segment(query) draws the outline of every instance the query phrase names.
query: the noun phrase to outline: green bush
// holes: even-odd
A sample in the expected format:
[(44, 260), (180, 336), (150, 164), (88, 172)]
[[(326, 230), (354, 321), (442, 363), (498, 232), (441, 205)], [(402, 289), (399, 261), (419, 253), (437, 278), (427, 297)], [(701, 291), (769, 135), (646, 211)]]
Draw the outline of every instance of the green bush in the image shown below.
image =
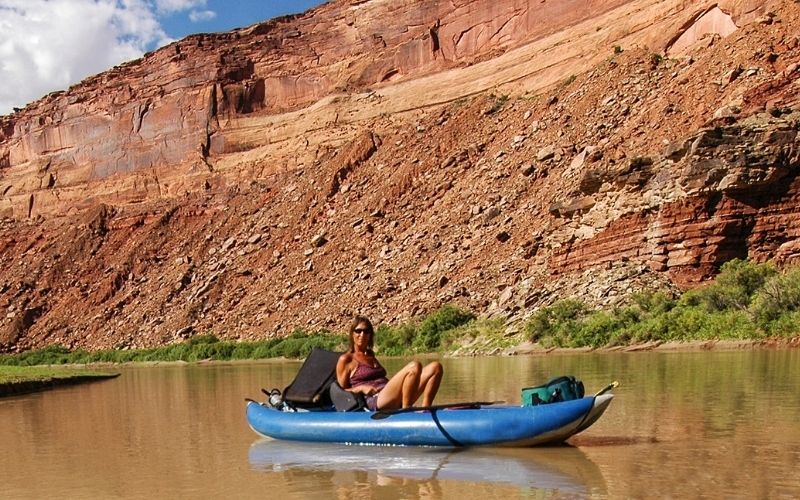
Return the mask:
[(194, 345), (188, 360), (186, 361), (195, 361), (209, 359), (225, 360), (230, 359), (235, 347), (234, 343), (215, 341), (217, 342), (203, 343)]
[(425, 352), (434, 352), (441, 349), (444, 336), (449, 332), (476, 319), (475, 315), (451, 305), (445, 305), (426, 317), (421, 321), (413, 320), (394, 326), (380, 325), (376, 332), (376, 348), (382, 355), (397, 356)]
[(757, 264), (735, 258), (721, 267), (721, 271), (714, 283), (685, 293), (677, 300), (662, 292), (644, 292), (632, 294), (629, 299), (629, 305), (607, 311), (589, 311), (583, 303), (576, 299), (568, 299), (557, 302), (534, 313), (526, 324), (526, 331), (530, 339), (545, 346), (570, 347), (616, 345), (634, 342), (758, 338), (768, 335), (794, 335), (799, 331), (800, 315), (793, 312), (800, 310), (800, 270), (793, 270), (780, 275), (772, 263)]
[(797, 336), (800, 331), (800, 311), (794, 310), (795, 311), (786, 312), (782, 314), (774, 320), (769, 322), (764, 328), (764, 333), (766, 336), (779, 337), (792, 337)]
[(234, 348), (231, 354), (231, 358), (237, 360), (254, 359), (253, 355), (256, 349), (255, 344), (250, 342), (244, 343), (237, 343)]
[(440, 338), (440, 348), (447, 349), (458, 346), (460, 343), (472, 341), (477, 338), (483, 339), (487, 342), (494, 342), (495, 346), (508, 343), (505, 339), (506, 322), (501, 318), (478, 318), (443, 333)]
[(412, 352), (412, 344), (416, 331), (417, 325), (413, 322), (397, 325), (399, 326), (380, 325), (376, 332), (376, 347), (382, 355), (391, 356), (398, 356)]
[(579, 320), (587, 313), (587, 306), (578, 299), (571, 298), (559, 300), (550, 306), (539, 309), (528, 321), (525, 328), (530, 339), (535, 342), (550, 339), (558, 346), (562, 346), (561, 341), (567, 332), (575, 330)]
[(752, 320), (750, 314), (745, 311), (737, 310), (728, 310), (711, 316), (706, 334), (706, 338), (711, 339), (752, 339), (762, 337), (763, 334)]
[(660, 314), (650, 317), (644, 318), (642, 321), (634, 323), (613, 335), (613, 343), (618, 344), (637, 343), (650, 342), (656, 340), (667, 338), (669, 334), (671, 322), (669, 315), (665, 314)]
[(704, 333), (707, 329), (710, 314), (706, 311), (699, 307), (687, 308), (680, 307), (672, 310), (668, 316), (669, 324), (665, 337), (659, 340), (671, 341), (678, 340), (689, 340), (707, 337)]
[(662, 314), (667, 312), (674, 308), (677, 301), (663, 292), (636, 292), (631, 295), (631, 300), (635, 307), (644, 313), (655, 314)]
[(620, 330), (623, 323), (615, 314), (600, 311), (587, 317), (578, 323), (577, 328), (574, 334), (568, 337), (565, 341), (566, 347), (578, 347), (585, 346), (598, 347), (603, 346), (609, 343), (614, 333)]
[(465, 324), (475, 319), (475, 315), (460, 309), (451, 305), (445, 305), (425, 318), (418, 327), (416, 334), (412, 342), (412, 348), (417, 352), (430, 352), (438, 350), (440, 346), (442, 334), (450, 330)]
[(768, 279), (777, 274), (776, 268), (771, 264), (754, 264), (744, 260), (735, 259), (726, 263), (721, 267), (721, 271), (713, 284), (688, 292), (682, 297), (684, 305), (697, 306), (702, 306), (709, 312), (718, 312), (733, 308), (744, 310), (749, 306), (755, 294), (765, 283)]
[(266, 359), (271, 357), (271, 350), (272, 346), (263, 342), (262, 344), (259, 344), (252, 349), (250, 357), (252, 359)]
[(784, 273), (770, 276), (755, 295), (750, 309), (758, 325), (765, 329), (769, 328), (770, 323), (780, 320), (785, 315), (790, 315), (794, 312), (800, 310), (800, 268), (796, 268)]
[(65, 347), (58, 345), (54, 345), (38, 350), (31, 351), (16, 355), (3, 355), (0, 359), (0, 364), (7, 365), (27, 366), (44, 365), (56, 365), (65, 364), (69, 362), (70, 351)]
[(60, 346), (54, 346), (17, 355), (0, 355), (0, 365), (46, 365), (76, 363), (91, 363), (95, 362), (108, 363), (171, 361), (182, 361), (191, 362), (208, 359), (220, 360), (241, 359), (257, 359), (282, 356), (293, 358), (305, 358), (314, 346), (330, 350), (342, 350), (342, 339), (323, 331), (313, 334), (297, 331), (287, 337), (254, 342), (242, 342), (222, 341), (213, 335), (199, 335), (181, 343), (149, 349), (85, 351), (80, 349), (73, 352)]
[(778, 274), (778, 272), (774, 264), (768, 262), (759, 264), (739, 259), (734, 259), (722, 265), (719, 276), (715, 279), (715, 285), (724, 288), (730, 288), (735, 289), (740, 296), (748, 298), (755, 294), (765, 283), (770, 278)]
[(306, 352), (307, 339), (297, 338), (288, 338), (271, 349), (271, 357), (277, 357), (296, 358), (305, 357), (310, 352), (311, 348), (308, 348), (308, 352)]

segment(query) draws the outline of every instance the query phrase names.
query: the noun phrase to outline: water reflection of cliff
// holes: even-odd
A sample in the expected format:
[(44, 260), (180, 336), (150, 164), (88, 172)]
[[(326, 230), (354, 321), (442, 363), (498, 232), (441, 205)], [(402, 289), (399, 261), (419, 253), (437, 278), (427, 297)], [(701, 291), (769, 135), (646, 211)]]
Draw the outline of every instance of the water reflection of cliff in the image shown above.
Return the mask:
[(607, 493), (605, 481), (598, 466), (577, 448), (567, 447), (515, 449), (495, 448), (448, 449), (401, 447), (355, 446), (261, 440), (253, 444), (248, 452), (252, 469), (279, 473), (287, 480), (295, 484), (329, 482), (336, 483), (336, 473), (345, 473), (359, 478), (366, 484), (390, 486), (406, 484), (403, 480), (414, 480), (417, 488), (424, 482), (431, 489), (439, 489), (439, 482), (460, 482), (501, 484), (543, 490), (548, 490), (570, 495), (603, 495)]

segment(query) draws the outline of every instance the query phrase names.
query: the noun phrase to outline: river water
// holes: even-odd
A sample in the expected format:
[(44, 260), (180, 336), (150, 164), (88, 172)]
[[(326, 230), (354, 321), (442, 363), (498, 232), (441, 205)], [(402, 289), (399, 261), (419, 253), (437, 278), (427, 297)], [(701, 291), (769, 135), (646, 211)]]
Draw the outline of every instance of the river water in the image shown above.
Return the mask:
[[(262, 399), (260, 388), (285, 387), (291, 380), (301, 363), (284, 361), (124, 367), (116, 379), (0, 400), (0, 497), (9, 498), (417, 498), (800, 498), (800, 349), (728, 352), (618, 353), (444, 359), (445, 377), (437, 402), (496, 400), (519, 403), (519, 387), (538, 384), (557, 374), (576, 374), (590, 393), (617, 379), (621, 384), (607, 413), (591, 428), (570, 440), (573, 446), (521, 449), (487, 448), (461, 450), (298, 444), (260, 439), (246, 424), (244, 397)], [(385, 363), (391, 373), (405, 361), (389, 358)]]

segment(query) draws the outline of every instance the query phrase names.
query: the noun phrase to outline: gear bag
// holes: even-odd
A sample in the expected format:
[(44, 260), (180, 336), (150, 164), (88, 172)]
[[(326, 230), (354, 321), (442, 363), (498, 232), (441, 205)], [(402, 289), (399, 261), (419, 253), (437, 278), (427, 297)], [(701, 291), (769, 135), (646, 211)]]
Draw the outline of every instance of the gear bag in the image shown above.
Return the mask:
[(363, 394), (350, 392), (345, 390), (335, 381), (329, 386), (330, 398), (334, 406), (337, 411), (359, 411), (367, 408), (366, 400)]
[(522, 406), (530, 406), (584, 398), (584, 387), (582, 382), (573, 376), (559, 376), (540, 386), (523, 388), (521, 392)]

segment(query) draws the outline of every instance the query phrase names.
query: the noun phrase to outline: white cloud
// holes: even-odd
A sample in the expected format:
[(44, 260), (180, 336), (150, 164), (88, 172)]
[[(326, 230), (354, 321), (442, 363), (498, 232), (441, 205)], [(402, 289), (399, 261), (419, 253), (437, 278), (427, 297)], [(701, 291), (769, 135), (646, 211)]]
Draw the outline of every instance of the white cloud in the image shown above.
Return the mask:
[(154, 0), (158, 11), (164, 13), (169, 13), (178, 12), (205, 7), (206, 3), (206, 0)]
[(102, 71), (122, 62), (136, 58), (148, 50), (171, 42), (155, 15), (158, 8), (182, 9), (204, 5), (205, 1), (158, 0), (155, 5), (151, 0), (0, 0), (0, 107), (0, 114), (8, 114), (14, 106), (19, 107), (52, 91), (63, 89), (84, 78)]
[(216, 17), (216, 12), (209, 10), (197, 11), (199, 10), (192, 10), (189, 15), (189, 19), (194, 23), (211, 20)]

